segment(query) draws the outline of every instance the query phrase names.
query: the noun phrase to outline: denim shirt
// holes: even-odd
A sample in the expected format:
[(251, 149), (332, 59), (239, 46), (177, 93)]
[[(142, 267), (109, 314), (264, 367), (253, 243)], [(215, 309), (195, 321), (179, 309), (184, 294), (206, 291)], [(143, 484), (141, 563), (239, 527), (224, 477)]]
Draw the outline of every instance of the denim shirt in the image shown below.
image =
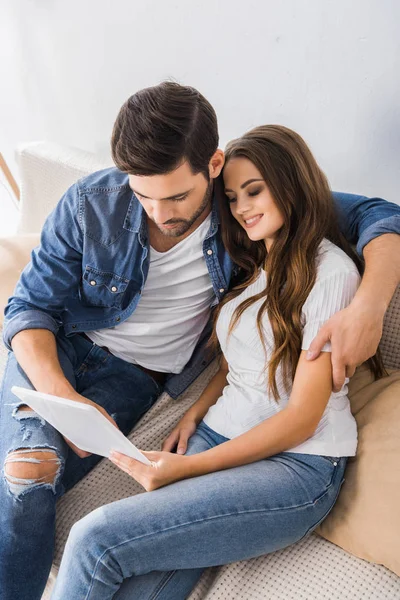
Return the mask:
[[(31, 261), (22, 273), (15, 290), (6, 307), (3, 337), (6, 345), (11, 351), (11, 339), (20, 331), (26, 329), (47, 329), (56, 334), (62, 326), (67, 336), (82, 332), (112, 327), (126, 320), (135, 310), (146, 282), (149, 266), (149, 245), (146, 214), (129, 185), (128, 176), (114, 167), (90, 174), (70, 187), (46, 221), (42, 231), (40, 245), (32, 251)], [(342, 229), (349, 241), (356, 244), (360, 255), (364, 246), (375, 237), (385, 233), (400, 233), (400, 207), (378, 198), (371, 199), (361, 196), (334, 193)], [(214, 193), (210, 227), (203, 244), (203, 252), (214, 291), (212, 306), (218, 304), (228, 288), (236, 269), (222, 244), (219, 225), (218, 201)], [(211, 361), (213, 356), (204, 350), (210, 329), (210, 322), (203, 332), (191, 358), (182, 373), (168, 375), (165, 390), (175, 399), (186, 389)]]

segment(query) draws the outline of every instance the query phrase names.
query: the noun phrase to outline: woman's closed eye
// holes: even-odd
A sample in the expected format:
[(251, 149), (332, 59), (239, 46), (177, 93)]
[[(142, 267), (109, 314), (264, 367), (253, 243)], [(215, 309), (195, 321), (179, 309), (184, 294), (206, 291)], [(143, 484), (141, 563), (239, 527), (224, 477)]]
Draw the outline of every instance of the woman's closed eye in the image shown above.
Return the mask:
[[(259, 189), (253, 190), (249, 192), (248, 191), (248, 196), (251, 197), (255, 197), (259, 195), (261, 193), (262, 189), (261, 188)], [(227, 196), (228, 203), (230, 204), (236, 202), (236, 198)]]
[(258, 195), (259, 195), (259, 194), (262, 190), (260, 189), (256, 189), (258, 190), (253, 190), (247, 194), (251, 197), (254, 197)]

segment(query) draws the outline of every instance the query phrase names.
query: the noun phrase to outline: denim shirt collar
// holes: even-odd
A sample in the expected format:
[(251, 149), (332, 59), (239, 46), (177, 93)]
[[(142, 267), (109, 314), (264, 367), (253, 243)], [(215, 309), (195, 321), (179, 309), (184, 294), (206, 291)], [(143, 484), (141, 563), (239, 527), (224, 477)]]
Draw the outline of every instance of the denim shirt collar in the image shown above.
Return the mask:
[(138, 233), (140, 242), (142, 246), (146, 246), (147, 242), (147, 225), (146, 214), (141, 204), (134, 193), (135, 192), (131, 192), (132, 196), (124, 221), (123, 228), (134, 233)]
[(218, 198), (215, 186), (214, 189), (212, 199), (211, 221), (210, 226), (205, 239), (207, 239), (215, 235), (218, 231), (220, 223), (220, 218), (218, 206)]

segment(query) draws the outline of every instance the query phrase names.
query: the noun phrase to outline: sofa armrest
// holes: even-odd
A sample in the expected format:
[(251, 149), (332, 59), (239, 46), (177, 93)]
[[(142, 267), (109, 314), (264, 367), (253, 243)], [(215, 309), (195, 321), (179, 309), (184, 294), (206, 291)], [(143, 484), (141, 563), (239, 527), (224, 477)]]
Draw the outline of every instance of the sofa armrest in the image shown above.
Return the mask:
[(4, 320), (4, 310), (9, 298), (12, 294), (16, 284), (22, 271), (29, 261), (32, 249), (39, 244), (40, 234), (32, 234), (30, 235), (18, 235), (10, 237), (0, 237), (0, 325)]

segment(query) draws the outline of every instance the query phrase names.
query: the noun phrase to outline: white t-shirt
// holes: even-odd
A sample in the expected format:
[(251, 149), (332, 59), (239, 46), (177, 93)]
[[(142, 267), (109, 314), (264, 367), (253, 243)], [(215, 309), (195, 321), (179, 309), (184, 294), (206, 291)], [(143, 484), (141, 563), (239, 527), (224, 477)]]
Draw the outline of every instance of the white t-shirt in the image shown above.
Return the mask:
[[(245, 311), (228, 339), (227, 335), (230, 321), (235, 309), (245, 299), (253, 296), (266, 288), (266, 273), (261, 269), (258, 279), (222, 308), (217, 324), (217, 334), (225, 357), (229, 366), (228, 383), (217, 403), (210, 408), (204, 419), (205, 423), (215, 431), (228, 438), (239, 436), (280, 411), (288, 404), (292, 383), (286, 392), (283, 383), (281, 365), (277, 368), (276, 376), (279, 398), (279, 403), (268, 393), (266, 363), (274, 347), (272, 328), (267, 315), (263, 316), (264, 336), (267, 355), (265, 354), (256, 325), (257, 312), (265, 298), (254, 303)], [(343, 251), (325, 238), (320, 246), (317, 261), (317, 276), (316, 281), (302, 309), (302, 321), (303, 327), (302, 349), (308, 349), (319, 329), (333, 314), (344, 308), (352, 301), (360, 282), (360, 276), (354, 263)], [(314, 434), (303, 443), (286, 451), (331, 456), (355, 456), (357, 444), (357, 429), (355, 420), (351, 413), (347, 392), (347, 378), (340, 392), (331, 394), (327, 406)], [(328, 342), (322, 350), (330, 352), (331, 346)]]
[(166, 252), (159, 252), (150, 247), (150, 262), (148, 275), (138, 304), (132, 315), (124, 322), (111, 328), (87, 332), (88, 337), (98, 345), (107, 347), (116, 356), (131, 363), (138, 364), (155, 371), (170, 373), (180, 373), (190, 358), (210, 315), (210, 308), (214, 295), (211, 281), (203, 253), (203, 242), (208, 232), (211, 222), (211, 213), (196, 230), (183, 240)]

